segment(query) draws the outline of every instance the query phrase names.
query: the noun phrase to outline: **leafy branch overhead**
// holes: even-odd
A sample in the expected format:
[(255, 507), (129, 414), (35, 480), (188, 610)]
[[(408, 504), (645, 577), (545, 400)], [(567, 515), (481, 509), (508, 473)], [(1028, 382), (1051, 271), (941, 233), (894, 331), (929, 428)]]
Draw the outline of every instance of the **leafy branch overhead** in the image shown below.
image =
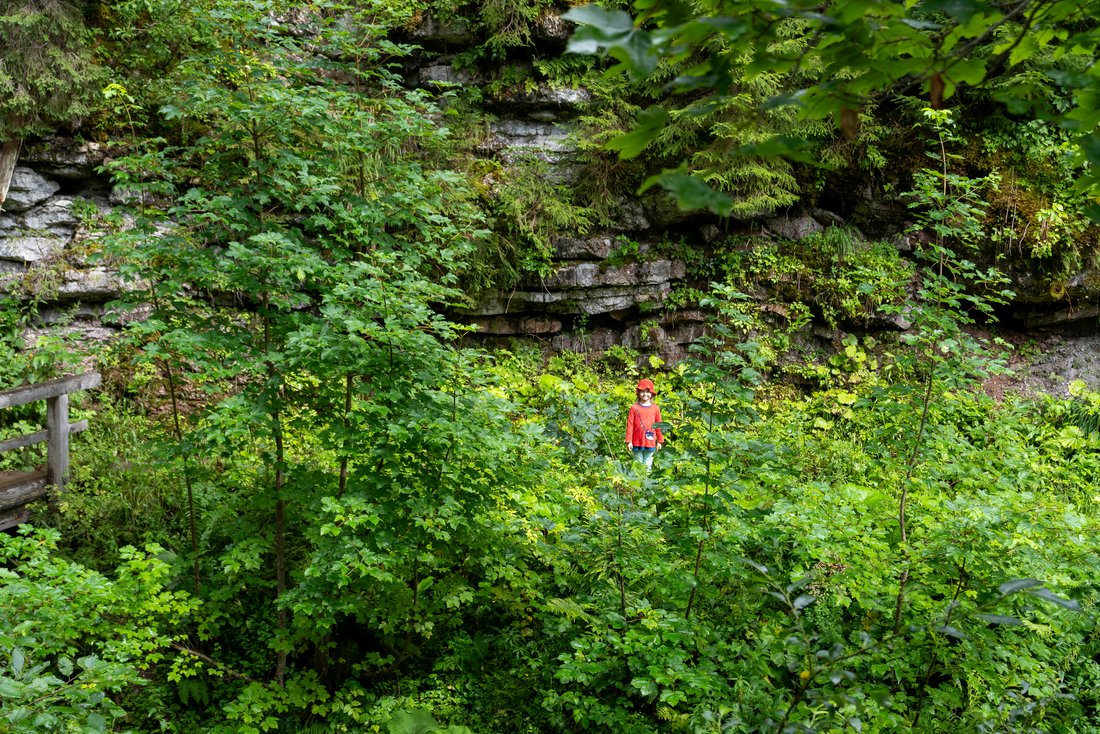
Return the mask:
[[(1100, 71), (1095, 64), (1100, 38), (1094, 22), (1100, 3), (1063, 0), (1019, 0), (1011, 3), (980, 0), (931, 0), (903, 3), (886, 0), (863, 0), (826, 4), (805, 0), (777, 3), (770, 0), (704, 0), (698, 3), (657, 0), (641, 0), (633, 4), (638, 16), (590, 5), (570, 10), (565, 17), (579, 24), (567, 48), (572, 53), (609, 56), (614, 62), (607, 73), (623, 73), (636, 80), (652, 77), (663, 64), (683, 69), (665, 87), (670, 94), (691, 94), (692, 107), (700, 113), (741, 92), (745, 81), (773, 74), (784, 74), (790, 82), (762, 102), (761, 110), (793, 106), (804, 120), (831, 120), (848, 138), (858, 134), (861, 111), (897, 95), (923, 96), (934, 110), (954, 100), (963, 105), (984, 96), (1011, 115), (1028, 116), (1056, 124), (1073, 136), (1077, 145), (1078, 189), (1084, 193), (1100, 192)], [(668, 119), (653, 108), (639, 117), (635, 129), (610, 144), (625, 157), (635, 155), (657, 138)], [(651, 179), (675, 192), (685, 203), (723, 211), (709, 196), (692, 191), (684, 179), (668, 171)], [(776, 137), (765, 153), (807, 160), (797, 138)], [(805, 42), (796, 47), (781, 42), (795, 22)], [(738, 153), (758, 156), (762, 151), (745, 145)]]

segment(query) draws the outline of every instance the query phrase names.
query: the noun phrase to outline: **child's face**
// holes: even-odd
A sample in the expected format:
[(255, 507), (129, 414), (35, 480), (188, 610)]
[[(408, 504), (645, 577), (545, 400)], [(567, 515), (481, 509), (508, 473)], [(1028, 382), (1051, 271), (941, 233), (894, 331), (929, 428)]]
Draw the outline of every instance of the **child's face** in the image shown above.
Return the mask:
[(642, 402), (650, 402), (653, 396), (652, 392), (648, 389), (643, 388), (637, 391), (638, 399)]

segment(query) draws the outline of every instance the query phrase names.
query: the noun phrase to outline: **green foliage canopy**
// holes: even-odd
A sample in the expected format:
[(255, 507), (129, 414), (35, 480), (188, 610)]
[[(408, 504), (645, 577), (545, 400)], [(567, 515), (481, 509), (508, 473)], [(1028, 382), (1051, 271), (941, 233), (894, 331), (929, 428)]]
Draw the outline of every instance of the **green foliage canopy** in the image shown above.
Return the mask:
[[(846, 135), (857, 135), (860, 109), (897, 93), (922, 93), (935, 109), (965, 90), (976, 90), (1016, 115), (1028, 115), (1056, 123), (1075, 134), (1081, 164), (1079, 187), (1092, 192), (1100, 185), (1100, 139), (1098, 135), (1100, 78), (1093, 63), (1100, 40), (1092, 21), (1098, 8), (1092, 3), (1023, 0), (1009, 3), (963, 0), (902, 3), (880, 0), (821, 4), (803, 0), (787, 3), (717, 0), (691, 3), (644, 0), (635, 4), (637, 20), (623, 11), (587, 6), (570, 11), (566, 16), (580, 25), (569, 45), (571, 52), (608, 55), (614, 59), (613, 69), (641, 79), (653, 74), (660, 60), (692, 60), (694, 65), (669, 83), (672, 90), (696, 95), (695, 108), (703, 112), (740, 94), (742, 80), (783, 73), (793, 80), (763, 104), (764, 109), (793, 105), (805, 119), (832, 120)], [(729, 212), (729, 200), (703, 192), (679, 171), (666, 171), (650, 180), (669, 188), (687, 205)], [(744, 144), (740, 153), (781, 155), (809, 161), (801, 140), (778, 137), (763, 145)], [(655, 139), (663, 125), (656, 110), (618, 144), (629, 156)], [(780, 43), (785, 20), (796, 17), (804, 26), (808, 43), (802, 46)], [(810, 66), (821, 73), (804, 85), (798, 83), (799, 71)]]
[(70, 123), (91, 111), (91, 103), (98, 95), (97, 80), (101, 72), (92, 55), (89, 32), (84, 23), (81, 3), (68, 0), (21, 0), (5, 3), (0, 16), (0, 33), (4, 38), (4, 51), (0, 58), (0, 141), (17, 140), (29, 135), (49, 132), (57, 124)]
[(184, 593), (170, 590), (170, 565), (155, 556), (168, 555), (160, 547), (151, 547), (144, 554), (130, 547), (122, 550), (123, 561), (113, 579), (56, 556), (58, 532), (41, 529), (16, 536), (0, 535), (0, 716), (4, 731), (17, 732), (65, 731), (102, 732), (114, 730), (115, 723), (124, 713), (110, 695), (144, 683), (141, 672), (163, 660), (165, 651), (175, 639), (169, 631), (197, 607)]

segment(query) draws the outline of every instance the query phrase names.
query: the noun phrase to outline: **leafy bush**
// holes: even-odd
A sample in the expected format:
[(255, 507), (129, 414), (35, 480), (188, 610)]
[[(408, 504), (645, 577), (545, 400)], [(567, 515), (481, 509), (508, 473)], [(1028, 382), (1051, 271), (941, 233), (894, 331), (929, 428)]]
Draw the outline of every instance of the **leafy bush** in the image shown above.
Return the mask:
[(123, 562), (112, 579), (55, 556), (58, 532), (26, 528), (20, 536), (0, 535), (0, 656), (0, 696), (6, 731), (21, 732), (62, 731), (99, 732), (113, 730), (125, 714), (118, 702), (136, 686), (144, 685), (146, 670), (166, 658), (166, 649), (175, 641), (169, 632), (197, 608), (183, 592), (167, 590), (170, 583), (169, 566), (155, 558), (164, 551), (152, 545), (145, 554), (130, 548), (122, 550)]

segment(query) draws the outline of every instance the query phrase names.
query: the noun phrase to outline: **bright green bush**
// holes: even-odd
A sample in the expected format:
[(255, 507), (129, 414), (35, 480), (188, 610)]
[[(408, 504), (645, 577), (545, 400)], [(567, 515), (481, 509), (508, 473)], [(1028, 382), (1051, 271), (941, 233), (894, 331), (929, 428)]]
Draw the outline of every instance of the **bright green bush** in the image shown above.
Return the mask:
[(121, 705), (137, 686), (145, 684), (147, 670), (164, 662), (175, 639), (170, 633), (197, 608), (184, 592), (170, 590), (169, 566), (157, 558), (164, 550), (152, 545), (144, 554), (129, 547), (121, 550), (122, 563), (110, 578), (57, 556), (58, 532), (26, 528), (18, 535), (0, 535), (0, 720), (8, 732), (103, 732), (116, 730), (127, 714)]

